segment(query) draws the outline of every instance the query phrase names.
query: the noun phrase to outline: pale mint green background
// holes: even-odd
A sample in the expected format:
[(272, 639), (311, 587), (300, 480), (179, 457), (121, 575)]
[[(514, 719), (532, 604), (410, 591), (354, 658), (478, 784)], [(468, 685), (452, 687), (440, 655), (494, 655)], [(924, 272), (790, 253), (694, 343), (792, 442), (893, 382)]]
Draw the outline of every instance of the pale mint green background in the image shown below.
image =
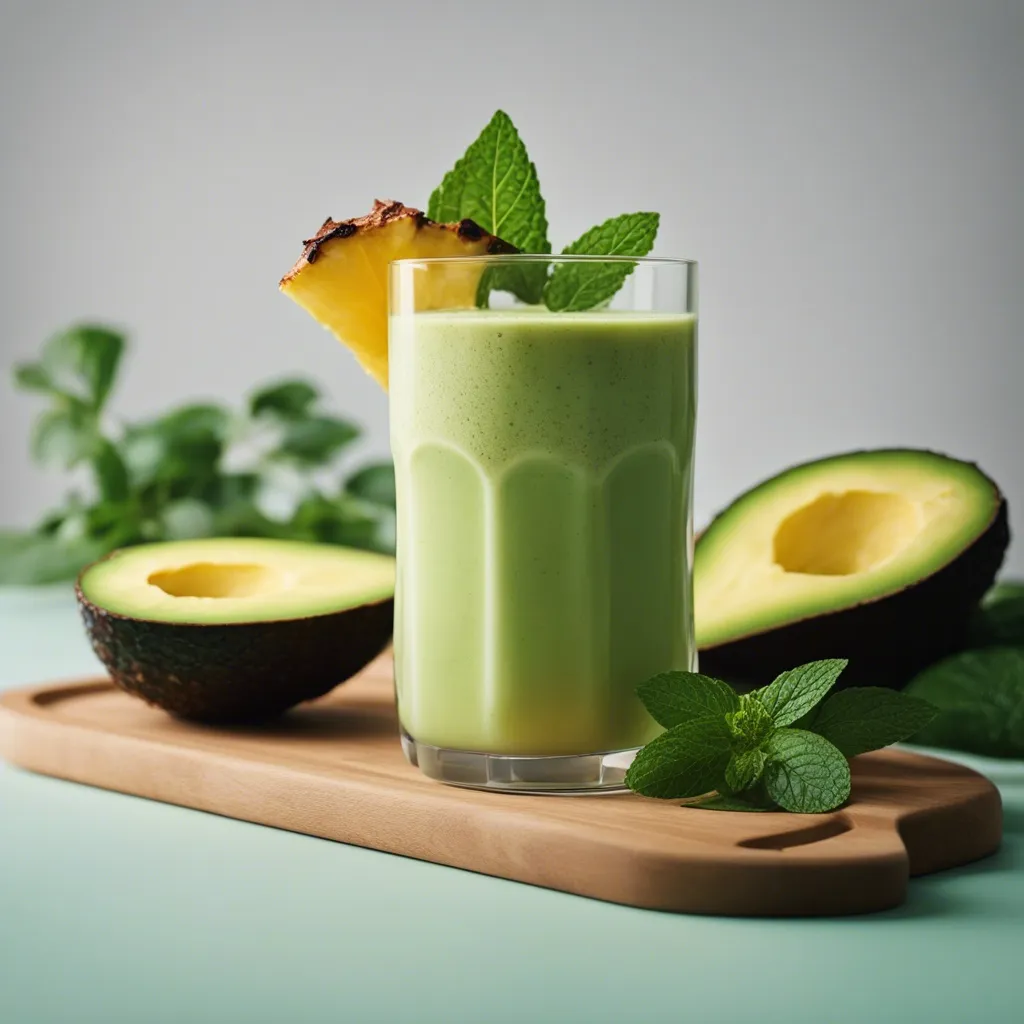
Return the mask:
[[(0, 1020), (5, 1024), (60, 1022), (113, 1024), (336, 1021), (473, 1022), (730, 1022), (844, 1024), (848, 1022), (1009, 1022), (1021, 1019), (1024, 960), (1024, 764), (974, 761), (1000, 784), (1007, 810), (1007, 836), (1001, 853), (979, 864), (913, 883), (908, 904), (892, 913), (836, 920), (759, 921), (678, 916), (619, 907), (51, 780), (0, 764)], [(0, 592), (0, 688), (82, 674), (95, 669), (67, 591)]]

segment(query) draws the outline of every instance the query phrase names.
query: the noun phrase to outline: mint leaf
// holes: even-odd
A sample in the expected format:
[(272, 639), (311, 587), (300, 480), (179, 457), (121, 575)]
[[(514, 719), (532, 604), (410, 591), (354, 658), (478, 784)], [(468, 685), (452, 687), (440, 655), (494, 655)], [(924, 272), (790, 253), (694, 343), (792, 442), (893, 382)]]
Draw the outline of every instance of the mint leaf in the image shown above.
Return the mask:
[(667, 729), (693, 720), (725, 715), (740, 708), (740, 698), (727, 683), (698, 673), (678, 671), (662, 673), (653, 677), (637, 687), (637, 694), (653, 719)]
[(937, 708), (926, 701), (894, 690), (878, 687), (863, 687), (843, 690), (831, 695), (814, 711), (807, 727), (830, 741), (848, 758), (904, 740), (926, 726), (936, 716)]
[(1007, 582), (996, 585), (986, 596), (971, 622), (970, 639), (972, 646), (1024, 645), (1024, 582)]
[(813, 708), (832, 687), (849, 662), (841, 659), (831, 659), (812, 662), (782, 673), (768, 686), (755, 691), (756, 696), (771, 715), (776, 726), (787, 726), (795, 722)]
[(717, 793), (683, 805), (685, 807), (721, 811), (748, 812), (763, 812), (776, 810), (773, 806), (756, 803), (750, 800), (735, 796)]
[(786, 810), (801, 813), (822, 813), (840, 806), (850, 795), (850, 770), (848, 761), (829, 740), (808, 731), (781, 727), (771, 735), (766, 744), (767, 761), (764, 776), (767, 793), (777, 804)]
[[(544, 290), (544, 302), (552, 311), (574, 311), (590, 309), (612, 299), (636, 266), (633, 262), (623, 260), (612, 262), (569, 262), (556, 264)], [(641, 257), (647, 255), (653, 247), (659, 224), (659, 214), (642, 212), (622, 215), (608, 220), (589, 230), (563, 250), (563, 254), (615, 257)]]
[[(515, 246), (524, 253), (545, 254), (550, 252), (545, 206), (535, 168), (513, 123), (506, 113), (499, 110), (434, 192), (428, 206), (428, 216), (444, 223), (470, 218), (482, 228)], [(477, 301), (484, 305), (489, 289), (509, 291), (525, 302), (535, 304), (542, 299), (548, 264), (539, 261), (491, 268), (485, 275)]]
[(315, 387), (303, 380), (289, 380), (261, 389), (252, 395), (249, 406), (250, 415), (257, 417), (268, 414), (291, 420), (303, 417), (319, 397), (319, 392)]
[(461, 202), (466, 176), (465, 172), (467, 157), (463, 156), (444, 177), (441, 183), (431, 195), (427, 210), (427, 217), (439, 223), (452, 223), (464, 219), (461, 210)]
[(1024, 757), (1024, 648), (1006, 647), (991, 647), (956, 655), (928, 668), (911, 681), (905, 693), (929, 702), (940, 709), (934, 720), (913, 736), (913, 743), (952, 748), (994, 757)]
[(708, 718), (690, 721), (676, 726), (650, 742), (639, 751), (625, 777), (626, 785), (634, 791), (647, 796), (668, 799), (679, 799), (703, 795), (716, 788), (724, 773), (730, 758), (730, 733), (723, 718)]
[(766, 761), (766, 753), (760, 749), (752, 749), (732, 756), (726, 768), (725, 777), (726, 784), (735, 794), (750, 788), (760, 780)]
[(771, 715), (760, 702), (755, 694), (744, 694), (740, 699), (740, 705), (738, 710), (725, 716), (733, 739), (733, 748), (739, 751), (748, 751), (760, 746), (776, 727)]

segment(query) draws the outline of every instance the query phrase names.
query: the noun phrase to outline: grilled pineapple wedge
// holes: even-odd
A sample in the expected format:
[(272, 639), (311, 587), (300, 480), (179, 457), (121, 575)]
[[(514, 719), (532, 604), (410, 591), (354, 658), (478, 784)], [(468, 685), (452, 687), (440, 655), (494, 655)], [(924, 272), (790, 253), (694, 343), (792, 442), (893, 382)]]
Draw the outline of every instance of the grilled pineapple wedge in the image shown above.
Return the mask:
[[(313, 238), (304, 241), (303, 255), (280, 283), (281, 290), (350, 348), (364, 368), (387, 390), (388, 382), (387, 321), (387, 292), (388, 266), (393, 260), (514, 253), (516, 248), (487, 233), (471, 220), (442, 225), (428, 219), (422, 212), (397, 202), (376, 201), (369, 215), (340, 222), (328, 218)], [(436, 275), (436, 287), (430, 288), (430, 277), (416, 283), (417, 309), (473, 308), (483, 266), (469, 263), (456, 274), (450, 268)]]

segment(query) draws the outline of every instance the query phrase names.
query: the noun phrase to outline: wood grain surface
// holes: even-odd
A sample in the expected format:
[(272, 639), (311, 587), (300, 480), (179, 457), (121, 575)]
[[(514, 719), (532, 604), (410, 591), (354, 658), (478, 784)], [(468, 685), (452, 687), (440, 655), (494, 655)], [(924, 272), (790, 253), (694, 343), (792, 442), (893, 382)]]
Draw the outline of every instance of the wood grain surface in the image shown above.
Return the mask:
[(965, 767), (903, 751), (879, 751), (853, 760), (853, 794), (847, 806), (828, 815), (750, 814), (693, 810), (627, 793), (589, 796), (526, 796), (458, 789), (430, 781), (405, 762), (399, 746), (389, 663), (384, 657), (324, 699), (300, 707), (273, 724), (248, 727), (206, 727), (179, 721), (99, 680), (12, 690), (0, 696), (0, 753), (11, 762), (37, 772), (214, 813), (608, 901), (661, 910), (733, 915), (782, 916), (851, 914), (886, 909), (904, 901), (909, 877), (966, 863), (995, 851), (1002, 835), (999, 793), (987, 779)]

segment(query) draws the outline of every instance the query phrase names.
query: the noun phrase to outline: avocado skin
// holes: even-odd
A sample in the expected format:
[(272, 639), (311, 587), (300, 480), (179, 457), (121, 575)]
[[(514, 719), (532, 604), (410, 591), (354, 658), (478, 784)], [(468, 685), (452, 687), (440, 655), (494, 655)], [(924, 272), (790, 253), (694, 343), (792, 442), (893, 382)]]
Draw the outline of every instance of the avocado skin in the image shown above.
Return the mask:
[(989, 526), (953, 560), (930, 575), (896, 593), (856, 605), (699, 650), (700, 671), (746, 688), (768, 684), (779, 674), (800, 664), (827, 658), (848, 658), (850, 663), (835, 687), (880, 686), (901, 690), (921, 669), (965, 647), (970, 619), (1001, 567), (1010, 538), (1007, 503), (1002, 497)]
[(393, 631), (393, 598), (328, 614), (290, 620), (228, 624), (184, 624), (135, 619), (105, 610), (93, 604), (76, 588), (79, 605), (92, 647), (118, 687), (183, 719), (213, 723), (252, 721), (274, 717), (298, 703), (320, 697), (361, 670), (387, 647)]

